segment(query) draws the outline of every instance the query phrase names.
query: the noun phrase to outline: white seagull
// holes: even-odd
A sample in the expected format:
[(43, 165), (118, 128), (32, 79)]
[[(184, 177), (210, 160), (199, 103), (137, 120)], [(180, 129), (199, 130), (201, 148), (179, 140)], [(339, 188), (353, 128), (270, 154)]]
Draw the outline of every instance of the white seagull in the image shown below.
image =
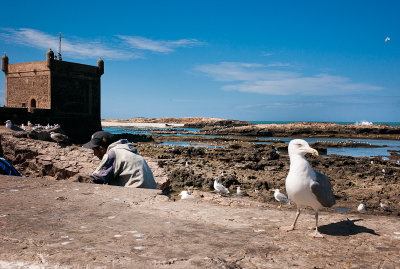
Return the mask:
[(237, 187), (237, 192), (236, 193), (237, 195), (241, 195), (242, 192), (240, 186)]
[(367, 208), (365, 204), (361, 203), (358, 207), (357, 210), (361, 213), (365, 213), (367, 210)]
[(281, 193), (279, 189), (275, 189), (274, 192), (274, 196), (275, 200), (281, 203), (290, 205), (290, 202), (288, 198), (282, 193)]
[(181, 199), (192, 199), (194, 200), (198, 199), (198, 198), (188, 193), (189, 192), (185, 190), (183, 191), (178, 195), (181, 196)]
[(219, 182), (218, 178), (215, 178), (214, 183), (214, 189), (219, 192), (224, 193), (230, 193), (228, 189), (226, 187), (219, 183)]
[(68, 141), (69, 140), (68, 136), (65, 135), (60, 133), (52, 132), (51, 131), (50, 136), (51, 138), (58, 143), (63, 143)]
[(24, 129), (22, 129), (19, 127), (15, 125), (10, 121), (12, 120), (8, 120), (4, 123), (6, 123), (6, 128), (7, 128), (14, 131), (24, 131)]
[(290, 200), (296, 203), (297, 207), (296, 215), (293, 224), (287, 227), (280, 227), (281, 230), (289, 231), (294, 230), (295, 225), (300, 214), (300, 208), (308, 206), (313, 208), (315, 210), (316, 228), (314, 233), (309, 235), (313, 237), (323, 237), (323, 235), (318, 232), (318, 211), (324, 207), (332, 207), (336, 202), (332, 191), (332, 187), (328, 177), (313, 170), (304, 156), (308, 153), (318, 154), (318, 151), (310, 147), (306, 141), (301, 139), (295, 139), (290, 142), (288, 148), (290, 160), (290, 169), (286, 181), (286, 191)]
[(385, 42), (390, 41), (390, 37), (386, 37), (385, 40)]

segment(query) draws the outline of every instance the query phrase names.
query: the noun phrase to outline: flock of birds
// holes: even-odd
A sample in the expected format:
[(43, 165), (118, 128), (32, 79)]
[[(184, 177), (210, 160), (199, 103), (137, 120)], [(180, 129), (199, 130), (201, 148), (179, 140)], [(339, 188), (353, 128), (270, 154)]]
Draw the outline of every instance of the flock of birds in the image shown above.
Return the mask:
[[(60, 125), (58, 124), (53, 125), (47, 124), (45, 127), (40, 124), (33, 125), (29, 120), (27, 123), (27, 125), (23, 124), (21, 124), (21, 126), (14, 125), (11, 120), (7, 120), (5, 123), (7, 128), (13, 131), (27, 132), (28, 131), (34, 131), (38, 132), (43, 130), (47, 130), (47, 131), (60, 129)], [(51, 139), (58, 143), (64, 143), (68, 141), (69, 141), (69, 137), (61, 133), (51, 131), (50, 134)]]
[[(284, 204), (290, 205), (292, 200), (297, 206), (297, 211), (293, 222), (291, 226), (280, 227), (280, 230), (286, 231), (290, 231), (294, 230), (302, 208), (309, 207), (313, 208), (315, 212), (315, 230), (309, 236), (316, 238), (324, 237), (318, 230), (318, 214), (320, 209), (333, 206), (336, 203), (331, 184), (328, 177), (312, 169), (309, 163), (305, 157), (307, 153), (318, 155), (318, 151), (310, 147), (306, 141), (301, 139), (295, 139), (290, 141), (288, 149), (290, 160), (290, 168), (285, 183), (286, 190), (288, 197), (282, 193), (277, 189), (274, 190), (274, 197), (281, 205)], [(222, 185), (216, 177), (214, 183), (214, 190), (222, 194), (230, 194), (229, 189)], [(194, 200), (199, 199), (185, 190), (180, 193), (181, 199), (190, 199)], [(367, 207), (363, 204), (360, 204), (357, 209), (359, 212), (363, 213), (367, 211)], [(237, 195), (243, 194), (241, 188), (237, 187)], [(383, 209), (387, 209), (388, 205), (381, 203), (380, 205)]]

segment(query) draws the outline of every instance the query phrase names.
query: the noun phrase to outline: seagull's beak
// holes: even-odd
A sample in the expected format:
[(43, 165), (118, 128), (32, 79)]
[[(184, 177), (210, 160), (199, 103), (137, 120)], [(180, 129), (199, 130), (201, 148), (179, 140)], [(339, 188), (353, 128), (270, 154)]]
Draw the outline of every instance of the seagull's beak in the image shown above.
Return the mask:
[(318, 151), (316, 149), (310, 148), (309, 150), (309, 154), (310, 153), (313, 155), (319, 155)]

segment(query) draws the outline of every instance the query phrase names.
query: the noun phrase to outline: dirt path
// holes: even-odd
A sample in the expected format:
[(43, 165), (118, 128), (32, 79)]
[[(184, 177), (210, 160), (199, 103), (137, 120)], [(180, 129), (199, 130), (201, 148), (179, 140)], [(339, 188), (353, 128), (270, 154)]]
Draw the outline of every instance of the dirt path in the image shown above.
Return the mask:
[(325, 235), (325, 239), (312, 239), (307, 236), (315, 221), (310, 211), (300, 216), (298, 230), (288, 233), (277, 230), (278, 226), (290, 224), (294, 216), (294, 209), (276, 209), (274, 204), (267, 206), (248, 200), (222, 197), (211, 194), (205, 199), (195, 201), (181, 200), (174, 202), (154, 191), (41, 179), (20, 178), (0, 176), (0, 268), (24, 268), (37, 266), (47, 268), (294, 268), (400, 268), (400, 222), (398, 217), (363, 215), (344, 213), (322, 212), (320, 218), (321, 232)]

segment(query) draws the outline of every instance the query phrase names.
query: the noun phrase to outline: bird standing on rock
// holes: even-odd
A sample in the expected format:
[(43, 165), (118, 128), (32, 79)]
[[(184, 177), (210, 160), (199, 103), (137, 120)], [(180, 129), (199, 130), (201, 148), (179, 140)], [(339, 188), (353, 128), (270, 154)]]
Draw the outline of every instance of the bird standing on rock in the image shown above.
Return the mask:
[(7, 128), (14, 131), (23, 131), (25, 130), (15, 125), (10, 121), (12, 120), (8, 120), (4, 123), (6, 123), (6, 128)]
[(310, 147), (306, 141), (301, 139), (295, 139), (290, 142), (288, 148), (290, 160), (290, 169), (286, 181), (286, 191), (290, 200), (297, 204), (297, 210), (293, 225), (286, 227), (280, 227), (281, 230), (289, 231), (294, 230), (297, 220), (300, 214), (300, 208), (308, 206), (313, 208), (315, 210), (316, 228), (314, 233), (309, 235), (313, 237), (323, 237), (318, 230), (318, 210), (327, 207), (331, 207), (336, 203), (331, 184), (328, 177), (313, 170), (304, 156), (308, 153), (318, 156), (318, 151)]
[(64, 143), (69, 141), (69, 137), (63, 134), (54, 132), (52, 132), (51, 131), (50, 136), (55, 142), (60, 143)]
[(218, 178), (215, 178), (214, 183), (214, 189), (219, 192), (222, 193), (226, 193), (226, 194), (230, 193), (228, 189), (226, 187), (219, 183), (219, 182)]
[(282, 193), (281, 193), (279, 189), (275, 189), (274, 192), (274, 196), (275, 200), (281, 203), (290, 205), (290, 202), (288, 198)]

